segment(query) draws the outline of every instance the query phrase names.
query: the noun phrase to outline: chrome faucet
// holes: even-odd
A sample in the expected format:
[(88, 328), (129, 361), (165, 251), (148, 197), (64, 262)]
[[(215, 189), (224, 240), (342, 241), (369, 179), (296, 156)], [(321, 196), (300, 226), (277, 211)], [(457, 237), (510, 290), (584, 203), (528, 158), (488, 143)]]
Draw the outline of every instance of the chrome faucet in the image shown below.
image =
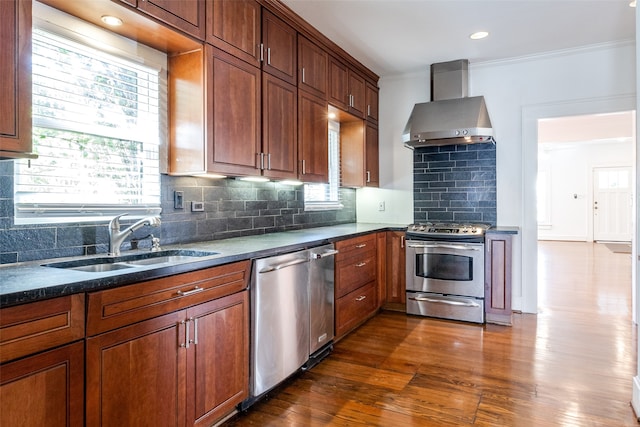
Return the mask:
[(147, 225), (155, 227), (160, 225), (161, 221), (159, 216), (151, 216), (143, 218), (125, 229), (121, 231), (120, 228), (119, 218), (128, 214), (124, 213), (115, 217), (110, 221), (108, 229), (109, 235), (109, 250), (108, 255), (113, 256), (120, 256), (120, 247), (126, 238), (132, 233), (143, 226)]

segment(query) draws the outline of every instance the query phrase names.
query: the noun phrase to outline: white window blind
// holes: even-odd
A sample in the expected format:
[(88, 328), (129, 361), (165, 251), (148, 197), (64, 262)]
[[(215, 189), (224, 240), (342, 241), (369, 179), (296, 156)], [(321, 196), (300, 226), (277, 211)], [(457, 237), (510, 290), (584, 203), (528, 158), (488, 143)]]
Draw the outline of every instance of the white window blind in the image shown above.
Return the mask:
[(339, 186), (340, 180), (340, 122), (330, 121), (328, 133), (329, 171), (329, 184), (305, 184), (304, 188), (305, 210), (333, 210), (343, 208), (340, 198)]
[(158, 70), (108, 54), (94, 48), (40, 29), (33, 29), (33, 146), (39, 157), (35, 160), (16, 162), (14, 189), (15, 193), (16, 223), (94, 220), (122, 212), (148, 214), (160, 212), (160, 184), (159, 161), (161, 78)]

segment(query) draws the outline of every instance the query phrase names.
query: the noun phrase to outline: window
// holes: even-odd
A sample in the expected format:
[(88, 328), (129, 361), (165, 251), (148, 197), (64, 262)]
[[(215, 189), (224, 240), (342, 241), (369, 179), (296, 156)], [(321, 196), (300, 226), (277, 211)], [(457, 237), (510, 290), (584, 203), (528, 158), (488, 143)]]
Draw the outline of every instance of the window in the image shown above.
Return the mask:
[(143, 215), (160, 213), (160, 178), (159, 146), (165, 132), (160, 132), (163, 90), (166, 94), (166, 83), (158, 68), (141, 64), (140, 60), (124, 59), (65, 36), (48, 28), (33, 28), (33, 77), (33, 145), (39, 159), (16, 161), (14, 190), (15, 194), (16, 223), (33, 223), (93, 221), (125, 212)]
[(330, 121), (328, 133), (329, 167), (329, 184), (304, 184), (305, 211), (316, 210), (334, 210), (343, 208), (340, 198), (339, 186), (340, 180), (340, 166), (339, 162), (340, 158), (340, 123), (335, 121)]

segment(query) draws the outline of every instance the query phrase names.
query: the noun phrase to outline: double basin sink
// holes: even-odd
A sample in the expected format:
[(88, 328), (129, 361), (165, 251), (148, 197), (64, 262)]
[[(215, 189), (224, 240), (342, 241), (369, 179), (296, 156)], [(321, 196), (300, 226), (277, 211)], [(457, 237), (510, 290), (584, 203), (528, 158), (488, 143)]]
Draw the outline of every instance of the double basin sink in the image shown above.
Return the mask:
[(99, 273), (154, 265), (175, 263), (185, 261), (193, 261), (199, 258), (219, 254), (215, 252), (190, 250), (161, 250), (163, 251), (131, 254), (127, 255), (93, 258), (43, 264), (43, 266), (78, 271)]

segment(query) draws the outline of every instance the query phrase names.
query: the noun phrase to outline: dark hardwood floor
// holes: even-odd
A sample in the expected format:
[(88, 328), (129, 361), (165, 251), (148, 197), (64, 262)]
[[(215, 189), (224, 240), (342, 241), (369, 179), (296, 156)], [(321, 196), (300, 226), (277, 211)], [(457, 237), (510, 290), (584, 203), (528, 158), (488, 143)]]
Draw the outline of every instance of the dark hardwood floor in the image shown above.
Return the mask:
[(629, 254), (614, 253), (601, 244), (561, 242), (539, 242), (539, 314), (514, 314), (514, 327), (491, 325), (484, 326), (409, 316), (402, 313), (384, 311), (338, 343), (332, 355), (316, 367), (288, 382), (265, 400), (227, 422), (225, 426), (618, 426), (635, 426), (637, 422), (630, 406), (631, 382), (636, 370), (636, 333), (631, 321), (631, 259)]

